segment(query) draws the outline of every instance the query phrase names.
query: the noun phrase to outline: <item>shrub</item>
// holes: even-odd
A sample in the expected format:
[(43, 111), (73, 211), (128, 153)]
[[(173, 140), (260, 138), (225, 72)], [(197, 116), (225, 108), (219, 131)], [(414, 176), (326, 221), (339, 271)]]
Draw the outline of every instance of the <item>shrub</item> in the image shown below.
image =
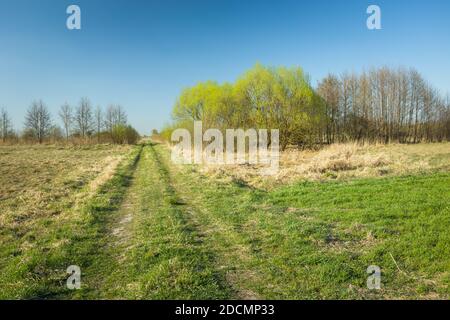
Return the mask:
[(133, 126), (120, 124), (118, 125), (117, 125), (112, 128), (112, 132), (111, 134), (113, 142), (117, 144), (136, 144), (140, 137), (139, 133), (132, 127)]

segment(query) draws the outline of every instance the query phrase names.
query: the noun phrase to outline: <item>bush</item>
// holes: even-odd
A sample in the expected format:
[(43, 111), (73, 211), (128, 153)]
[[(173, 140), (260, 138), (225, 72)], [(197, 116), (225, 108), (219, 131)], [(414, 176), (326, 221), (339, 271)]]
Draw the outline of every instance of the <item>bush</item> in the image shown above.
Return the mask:
[(113, 127), (111, 135), (112, 137), (113, 142), (117, 144), (136, 144), (140, 137), (139, 133), (131, 126), (129, 125), (117, 125)]

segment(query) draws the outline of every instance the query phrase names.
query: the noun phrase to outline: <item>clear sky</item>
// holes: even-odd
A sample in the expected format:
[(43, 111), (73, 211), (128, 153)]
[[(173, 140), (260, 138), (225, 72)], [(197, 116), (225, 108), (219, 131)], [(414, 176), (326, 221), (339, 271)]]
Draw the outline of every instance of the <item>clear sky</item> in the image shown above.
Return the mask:
[[(372, 66), (412, 66), (419, 70), (427, 80), (444, 93), (450, 92), (450, 0), (391, 0), (387, 1), (343, 0), (286, 1), (282, 0), (127, 0), (0, 0), (0, 106), (6, 107), (12, 118), (16, 129), (22, 129), (24, 113), (34, 99), (43, 99), (57, 120), (57, 109), (66, 101), (73, 105), (77, 104), (82, 96), (88, 97), (94, 105), (106, 106), (111, 103), (120, 103), (127, 110), (130, 122), (142, 133), (147, 133), (153, 128), (159, 128), (170, 119), (170, 112), (176, 98), (183, 88), (204, 80), (232, 81), (257, 62), (269, 65), (301, 66), (311, 76), (313, 86), (329, 72), (359, 71)], [(369, 31), (366, 26), (366, 8), (371, 4), (380, 5), (382, 14), (382, 30)], [(81, 11), (82, 29), (69, 31), (66, 27), (66, 7), (71, 4), (80, 5)]]

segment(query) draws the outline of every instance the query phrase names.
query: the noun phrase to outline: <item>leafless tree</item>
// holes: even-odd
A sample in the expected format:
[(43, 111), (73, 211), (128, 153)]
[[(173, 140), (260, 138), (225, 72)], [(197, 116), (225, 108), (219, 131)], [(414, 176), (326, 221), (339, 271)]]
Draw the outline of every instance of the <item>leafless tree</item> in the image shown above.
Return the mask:
[(340, 83), (338, 78), (330, 74), (319, 84), (318, 89), (318, 93), (322, 96), (326, 103), (325, 108), (325, 115), (327, 120), (326, 125), (326, 136), (325, 141), (330, 144), (334, 142), (338, 124), (338, 115), (340, 103)]
[(82, 98), (78, 107), (75, 113), (75, 121), (76, 127), (81, 137), (85, 138), (90, 134), (94, 125), (91, 105), (90, 101), (86, 98)]
[(97, 106), (97, 107), (95, 111), (95, 120), (96, 126), (97, 142), (101, 141), (100, 140), (100, 132), (102, 131), (103, 125), (103, 114), (102, 110), (100, 106)]
[(12, 131), (12, 126), (11, 121), (9, 117), (8, 113), (6, 109), (2, 108), (0, 111), (0, 133), (2, 141), (5, 142)]
[[(369, 73), (364, 72), (360, 76), (353, 74), (343, 74), (338, 81), (336, 77), (332, 75), (327, 76), (318, 86), (318, 93), (323, 99), (326, 105), (327, 129), (327, 142), (350, 140), (367, 140), (387, 143), (392, 141), (401, 142), (440, 141), (448, 138), (449, 126), (449, 106), (439, 92), (426, 82), (416, 70), (412, 69), (408, 70), (403, 68), (395, 69), (385, 67), (377, 69), (372, 69)], [(339, 98), (336, 97), (336, 92), (340, 92)]]
[(106, 111), (105, 118), (105, 126), (107, 130), (111, 132), (113, 128), (117, 125), (125, 125), (127, 122), (127, 116), (123, 108), (119, 105), (109, 105)]
[(63, 124), (65, 133), (66, 140), (70, 139), (69, 138), (70, 132), (72, 126), (73, 120), (73, 114), (71, 106), (67, 103), (65, 103), (65, 104), (61, 106), (61, 108), (59, 112), (59, 116)]
[(32, 103), (27, 113), (25, 120), (25, 126), (33, 135), (39, 143), (42, 143), (44, 139), (48, 136), (52, 127), (51, 117), (49, 111), (41, 99)]
[(121, 105), (116, 105), (116, 120), (117, 124), (125, 125), (127, 122), (127, 116), (125, 111)]
[(111, 105), (107, 107), (105, 114), (104, 125), (107, 130), (107, 131), (112, 132), (113, 125), (114, 121), (114, 107), (115, 106)]

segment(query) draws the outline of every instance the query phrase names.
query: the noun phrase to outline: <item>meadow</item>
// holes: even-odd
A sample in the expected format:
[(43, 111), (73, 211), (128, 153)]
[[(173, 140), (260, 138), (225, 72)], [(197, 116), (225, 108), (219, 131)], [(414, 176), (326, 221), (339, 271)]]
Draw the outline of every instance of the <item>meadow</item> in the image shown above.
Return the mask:
[(450, 143), (445, 142), (441, 143), (401, 144), (380, 144), (338, 143), (326, 146), (315, 150), (311, 149), (300, 150), (296, 148), (290, 148), (280, 153), (280, 168), (275, 175), (261, 177), (260, 170), (265, 165), (230, 165), (226, 166), (214, 165), (204, 165), (200, 170), (206, 174), (217, 177), (225, 177), (264, 189), (269, 189), (302, 180), (313, 181), (326, 181), (365, 178), (390, 177), (450, 170)]
[[(317, 151), (287, 150), (283, 152), (279, 177), (258, 178), (251, 166), (221, 169), (190, 165), (174, 165), (170, 160), (170, 149), (166, 144), (145, 141), (135, 146), (118, 146), (108, 145), (69, 147), (52, 145), (0, 146), (0, 298), (7, 299), (282, 299), (450, 299), (450, 167), (450, 143), (405, 145), (333, 145)], [(81, 266), (81, 290), (68, 290), (66, 268), (70, 265)], [(366, 284), (370, 264), (381, 267), (381, 290), (369, 290)]]
[(26, 297), (41, 280), (40, 274), (45, 266), (41, 262), (48, 258), (47, 254), (68, 243), (63, 234), (59, 235), (55, 231), (69, 225), (67, 221), (79, 218), (78, 209), (96, 193), (99, 186), (116, 174), (116, 167), (130, 150), (129, 146), (112, 146), (106, 145), (69, 147), (49, 145), (13, 145), (15, 146), (0, 146), (0, 267), (2, 271), (0, 277), (1, 288), (0, 297)]

